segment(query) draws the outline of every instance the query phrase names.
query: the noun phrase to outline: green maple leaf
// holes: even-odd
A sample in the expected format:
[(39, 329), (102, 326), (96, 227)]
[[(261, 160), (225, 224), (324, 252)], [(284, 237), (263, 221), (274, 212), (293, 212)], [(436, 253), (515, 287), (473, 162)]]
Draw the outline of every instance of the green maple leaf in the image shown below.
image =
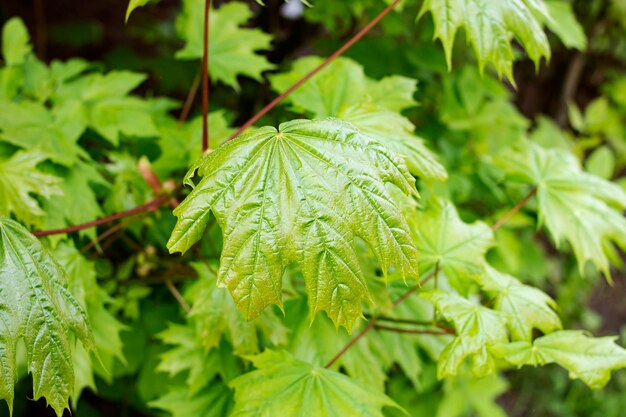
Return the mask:
[[(325, 365), (340, 351), (344, 348), (351, 338), (345, 331), (337, 331), (330, 320), (325, 317), (320, 317), (312, 323), (300, 319), (306, 316), (307, 312), (306, 297), (286, 303), (286, 314), (290, 330), (289, 345), (287, 349), (296, 359), (320, 367)], [(367, 342), (362, 342), (355, 345), (350, 349), (335, 363), (331, 369), (336, 370), (342, 369), (350, 376), (365, 386), (384, 392), (384, 385), (387, 378), (385, 371), (379, 357), (371, 349), (368, 337)]]
[(432, 302), (446, 319), (454, 323), (457, 337), (452, 340), (442, 353), (438, 361), (438, 375), (440, 380), (449, 375), (456, 375), (459, 368), (464, 362), (466, 358), (470, 357), (472, 362), (472, 373), (479, 378), (496, 372), (496, 366), (494, 360), (489, 350), (490, 346), (508, 342), (505, 324), (505, 320), (500, 313), (474, 303), (457, 295), (440, 291), (419, 294)]
[(612, 370), (626, 368), (626, 350), (615, 343), (616, 337), (605, 337), (595, 338), (587, 336), (581, 331), (558, 331), (539, 338), (530, 343), (526, 341), (496, 346), (492, 350), (499, 356), (504, 358), (509, 362), (517, 366), (530, 365), (535, 366), (556, 363), (568, 370), (571, 378), (578, 378), (594, 389), (600, 389), (609, 381)]
[(97, 359), (89, 355), (88, 351), (81, 347), (77, 346), (73, 357), (76, 377), (72, 401), (75, 406), (83, 389), (89, 387), (96, 392), (95, 374), (112, 384), (112, 377), (110, 373), (116, 360), (125, 363), (120, 333), (127, 328), (107, 309), (107, 305), (111, 303), (111, 299), (105, 291), (98, 286), (94, 262), (88, 261), (70, 242), (61, 242), (54, 251), (55, 258), (66, 272), (70, 291), (74, 295), (85, 311), (91, 325), (94, 341), (94, 350), (97, 355)]
[[(223, 82), (237, 90), (239, 86), (237, 76), (244, 75), (259, 81), (262, 73), (274, 67), (266, 58), (254, 52), (269, 49), (272, 37), (258, 29), (240, 28), (253, 16), (249, 6), (239, 2), (231, 2), (222, 6), (217, 10), (212, 10), (210, 14), (209, 31), (209, 71), (212, 79)], [(203, 57), (204, 23), (203, 17), (205, 4), (205, 0), (183, 0), (183, 11), (177, 21), (177, 28), (180, 35), (186, 42), (185, 47), (176, 54), (177, 58), (188, 59), (197, 59)]]
[(16, 368), (16, 352), (19, 341), (23, 339), (26, 349), (26, 361), (33, 378), (33, 399), (44, 397), (59, 417), (68, 406), (68, 398), (73, 395), (74, 375), (72, 360), (72, 332), (89, 352), (95, 346), (86, 315), (77, 299), (68, 290), (64, 271), (42, 247), (38, 240), (16, 221), (0, 217), (0, 314), (2, 318), (0, 336), (0, 398), (5, 399), (12, 410), (14, 385), (17, 379)]
[(473, 379), (463, 375), (455, 378), (447, 378), (444, 383), (444, 397), (438, 407), (436, 417), (461, 417), (469, 415), (480, 417), (507, 417), (506, 412), (498, 405), (497, 398), (506, 392), (508, 387), (507, 381), (502, 377), (496, 376), (485, 378)]
[(113, 71), (106, 74), (90, 74), (61, 85), (52, 96), (52, 101), (57, 105), (63, 105), (74, 110), (73, 118), (75, 123), (82, 125), (78, 128), (81, 132), (88, 126), (93, 128), (104, 138), (116, 147), (119, 143), (121, 134), (133, 137), (157, 137), (159, 133), (154, 122), (153, 110), (149, 102), (129, 95), (129, 93), (142, 83), (146, 79), (145, 75), (127, 71)]
[(46, 155), (52, 160), (64, 166), (70, 166), (78, 161), (78, 156), (88, 156), (86, 152), (77, 145), (80, 134), (71, 136), (65, 125), (68, 120), (63, 120), (60, 116), (55, 114), (40, 103), (30, 101), (14, 102), (0, 100), (0, 142), (6, 142), (29, 151), (37, 151)]
[(345, 123), (330, 119), (316, 121), (298, 120), (282, 124), (279, 129), (265, 127), (223, 145), (207, 156), (200, 164), (199, 173), (204, 177), (199, 184), (174, 212), (179, 219), (167, 246), (171, 252), (183, 252), (201, 238), (212, 210), (223, 232), (224, 242), (217, 284), (228, 288), (246, 319), (256, 318), (268, 304), (282, 304), (282, 277), (288, 264), (293, 262), (299, 265), (303, 273), (312, 315), (324, 310), (336, 324), (350, 329), (361, 314), (361, 301), (370, 298), (354, 247), (355, 236), (364, 240), (374, 252), (385, 276), (392, 265), (404, 277), (417, 277), (417, 254), (404, 216), (387, 189), (387, 185), (395, 185), (407, 195), (415, 192), (414, 181), (401, 160), (382, 146)]
[(163, 396), (155, 400), (151, 401), (148, 405), (151, 407), (167, 411), (174, 417), (218, 417), (229, 416), (232, 408), (232, 391), (222, 383), (215, 381), (198, 393), (190, 393), (188, 387), (179, 387), (173, 389)]
[(195, 318), (199, 324), (199, 338), (205, 349), (210, 349), (218, 346), (222, 338), (226, 335), (233, 348), (235, 353), (239, 355), (246, 355), (258, 353), (260, 342), (258, 333), (263, 334), (275, 347), (285, 344), (287, 340), (287, 330), (277, 315), (272, 310), (266, 310), (253, 322), (246, 321), (230, 296), (227, 291), (216, 286), (216, 275), (203, 263), (196, 263), (192, 265), (199, 274), (199, 278), (194, 287), (189, 290), (192, 307), (191, 317)]
[(545, 4), (540, 0), (425, 0), (420, 13), (420, 17), (429, 11), (432, 15), (435, 26), (435, 37), (442, 42), (449, 68), (451, 64), (453, 44), (458, 30), (464, 28), (467, 39), (474, 49), (481, 71), (487, 63), (492, 63), (498, 73), (505, 76), (513, 82), (512, 66), (515, 56), (511, 43), (514, 38), (521, 43), (531, 59), (538, 65), (542, 58), (549, 59), (551, 54), (548, 39), (542, 28), (543, 23), (551, 19)]
[(274, 352), (269, 350), (260, 355), (248, 357), (257, 369), (231, 381), (230, 386), (235, 389), (235, 406), (230, 417), (277, 416), (293, 417), (306, 415), (312, 417), (333, 417), (358, 415), (364, 417), (383, 417), (382, 407), (398, 407), (390, 398), (376, 391), (360, 386), (348, 377), (337, 372), (315, 366), (295, 359), (285, 352)]
[(37, 201), (31, 194), (49, 197), (62, 192), (59, 186), (60, 178), (43, 173), (35, 167), (41, 162), (47, 159), (45, 155), (35, 152), (18, 152), (6, 160), (0, 160), (0, 216), (8, 216), (12, 213), (20, 220), (28, 224), (41, 225), (41, 219), (44, 214)]
[(417, 211), (415, 222), (419, 226), (413, 228), (413, 234), (420, 257), (420, 270), (424, 272), (435, 270), (437, 263), (451, 285), (460, 292), (467, 293), (471, 277), (476, 277), (484, 271), (484, 258), (487, 251), (493, 244), (493, 233), (487, 225), (481, 222), (470, 224), (464, 223), (460, 218), (453, 204), (447, 201), (433, 199), (425, 211)]
[(621, 213), (626, 207), (626, 192), (617, 185), (596, 176), (583, 172), (576, 158), (565, 150), (545, 149), (531, 142), (524, 142), (513, 150), (505, 153), (497, 161), (511, 179), (536, 186), (540, 223), (546, 226), (559, 248), (565, 241), (569, 242), (577, 258), (582, 274), (587, 261), (591, 262), (609, 278), (609, 257), (614, 256), (612, 241), (626, 250), (626, 219)]
[(555, 312), (556, 302), (541, 290), (523, 284), (518, 280), (487, 265), (485, 273), (476, 278), (484, 290), (491, 291), (496, 293), (494, 309), (502, 313), (505, 318), (513, 340), (532, 340), (532, 332), (535, 328), (540, 330), (545, 334), (562, 328), (561, 321)]
[[(412, 173), (426, 179), (447, 180), (447, 173), (433, 152), (427, 148), (422, 139), (413, 134), (415, 127), (410, 121), (398, 112), (417, 105), (413, 97), (416, 90), (417, 80), (399, 76), (387, 77), (377, 81), (366, 77), (362, 66), (349, 58), (338, 58), (292, 93), (286, 100), (291, 102), (296, 109), (303, 109), (309, 112), (315, 117), (335, 117), (349, 122), (362, 131), (405, 158), (406, 163)], [(295, 61), (291, 71), (271, 76), (270, 80), (275, 90), (283, 92), (322, 62), (320, 57), (306, 57)]]
[(162, 342), (173, 347), (160, 355), (160, 360), (156, 370), (167, 373), (172, 377), (181, 374), (186, 374), (186, 391), (193, 396), (203, 390), (218, 374), (225, 380), (231, 379), (238, 372), (236, 358), (231, 350), (224, 347), (228, 345), (221, 344), (215, 349), (207, 350), (201, 340), (199, 327), (197, 320), (192, 320), (185, 325), (169, 324), (167, 329), (161, 332), (157, 336)]

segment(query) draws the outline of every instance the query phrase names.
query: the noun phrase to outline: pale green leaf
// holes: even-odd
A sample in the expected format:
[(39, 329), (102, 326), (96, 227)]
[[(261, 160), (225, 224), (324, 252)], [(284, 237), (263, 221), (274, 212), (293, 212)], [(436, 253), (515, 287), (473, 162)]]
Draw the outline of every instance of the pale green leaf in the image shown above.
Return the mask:
[(225, 289), (217, 287), (217, 280), (215, 274), (203, 263), (196, 263), (192, 265), (199, 274), (199, 278), (195, 285), (188, 291), (192, 306), (191, 316), (199, 322), (199, 340), (206, 350), (219, 346), (221, 338), (226, 337), (233, 347), (234, 353), (240, 355), (246, 355), (258, 353), (260, 349), (259, 333), (263, 334), (275, 347), (287, 343), (287, 330), (277, 315), (272, 310), (264, 310), (258, 318), (251, 322), (245, 320), (232, 298)]
[(222, 383), (214, 382), (198, 393), (192, 393), (185, 387), (179, 387), (172, 390), (163, 396), (150, 402), (148, 406), (166, 411), (173, 417), (220, 417), (229, 416), (232, 408), (232, 391)]
[(425, 0), (421, 9), (420, 16), (428, 12), (432, 14), (435, 26), (435, 37), (442, 42), (449, 68), (451, 66), (453, 46), (457, 32), (463, 27), (467, 39), (475, 51), (481, 71), (489, 63), (493, 65), (498, 73), (513, 81), (512, 67), (515, 55), (511, 42), (515, 39), (520, 42), (532, 60), (538, 66), (542, 58), (549, 59), (551, 54), (548, 39), (542, 28), (543, 23), (550, 19), (549, 12), (542, 0)]
[(568, 0), (547, 0), (545, 3), (551, 18), (546, 21), (548, 28), (558, 36), (566, 47), (584, 51), (587, 45), (587, 39), (583, 28), (576, 18), (572, 5)]
[(18, 152), (6, 160), (0, 160), (0, 216), (7, 216), (14, 214), (16, 218), (28, 224), (35, 225), (40, 225), (44, 213), (39, 204), (32, 194), (47, 197), (63, 192), (59, 189), (60, 178), (43, 173), (35, 167), (41, 162), (47, 159), (45, 155), (35, 152)]
[(464, 376), (459, 376), (455, 378), (447, 378), (444, 384), (444, 396), (438, 407), (436, 417), (463, 417), (471, 414), (477, 417), (507, 417), (506, 413), (497, 402), (497, 398), (507, 391), (508, 385), (505, 379), (499, 376), (494, 376), (486, 378), (474, 379)]
[[(262, 73), (275, 67), (264, 57), (254, 52), (269, 49), (272, 37), (258, 29), (241, 28), (252, 16), (249, 6), (240, 2), (232, 2), (223, 5), (217, 10), (212, 10), (210, 14), (209, 31), (209, 71), (212, 79), (222, 82), (238, 90), (237, 76), (244, 75), (260, 81)], [(186, 42), (185, 47), (175, 56), (185, 59), (195, 59), (203, 57), (204, 23), (205, 0), (183, 0), (183, 11), (177, 21), (177, 28), (180, 35)]]
[(585, 170), (590, 173), (604, 179), (610, 180), (614, 175), (616, 164), (616, 160), (614, 152), (609, 146), (604, 145), (594, 150), (585, 162)]
[(484, 270), (484, 260), (486, 252), (493, 244), (493, 233), (487, 225), (481, 222), (470, 224), (464, 223), (460, 218), (453, 204), (443, 200), (432, 199), (425, 211), (416, 211), (416, 222), (418, 226), (413, 228), (413, 234), (419, 254), (419, 263), (422, 273), (435, 271), (437, 263), (450, 284), (460, 292), (466, 293), (472, 277), (478, 277)]
[[(435, 155), (427, 148), (422, 139), (414, 135), (415, 126), (398, 112), (417, 104), (413, 98), (417, 83), (414, 79), (398, 76), (387, 77), (378, 81), (366, 78), (362, 65), (348, 58), (338, 58), (291, 94), (286, 100), (292, 102), (295, 108), (311, 112), (314, 117), (336, 117), (349, 122), (362, 131), (405, 158), (406, 163), (413, 174), (427, 179), (444, 180), (448, 177), (445, 169), (438, 161)], [(270, 77), (274, 89), (282, 93), (323, 61), (318, 57), (306, 57), (296, 61), (289, 72), (275, 75)]]
[[(349, 343), (351, 337), (345, 331), (336, 329), (328, 318), (320, 317), (312, 323), (300, 319), (307, 316), (306, 297), (286, 303), (286, 314), (291, 330), (288, 349), (295, 359), (317, 366), (323, 366)], [(350, 349), (335, 363), (331, 369), (338, 371), (342, 369), (349, 375), (364, 386), (383, 392), (387, 377), (379, 356), (374, 353), (368, 343), (364, 341), (355, 345)]]
[(613, 253), (613, 242), (626, 249), (626, 218), (621, 214), (626, 206), (626, 193), (617, 185), (595, 176), (583, 172), (577, 159), (571, 154), (562, 150), (547, 150), (529, 142), (523, 142), (512, 151), (504, 153), (498, 160), (498, 164), (505, 169), (510, 178), (536, 186), (540, 222), (547, 227), (559, 248), (566, 240), (570, 244), (577, 258), (582, 273), (588, 260), (609, 277), (609, 258)]
[(0, 310), (2, 331), (0, 331), (0, 398), (5, 399), (12, 409), (14, 385), (17, 379), (16, 368), (16, 351), (19, 341), (23, 340), (26, 347), (26, 361), (33, 378), (33, 396), (35, 400), (44, 397), (59, 417), (68, 406), (68, 398), (73, 394), (74, 378), (72, 356), (73, 332), (88, 351), (94, 348), (93, 336), (85, 313), (77, 300), (68, 289), (64, 271), (42, 247), (38, 240), (23, 227), (13, 220), (2, 218), (0, 222)]
[(296, 360), (285, 352), (275, 352), (267, 350), (262, 354), (249, 358), (257, 369), (233, 380), (230, 384), (235, 390), (235, 405), (231, 417), (281, 416), (288, 417), (308, 416), (313, 417), (341, 417), (357, 415), (363, 417), (383, 417), (382, 407), (398, 407), (392, 400), (383, 394), (359, 385), (343, 374)]
[(530, 365), (535, 366), (556, 363), (569, 371), (570, 377), (579, 379), (594, 389), (600, 389), (609, 381), (611, 371), (619, 369), (626, 368), (626, 350), (615, 343), (616, 337), (605, 337), (595, 338), (587, 336), (583, 331), (559, 331), (536, 339), (533, 343), (527, 342), (518, 342), (498, 346), (492, 349), (497, 355), (504, 358), (511, 363), (517, 366)]
[(495, 345), (508, 342), (505, 324), (505, 319), (500, 313), (474, 303), (457, 295), (437, 290), (432, 292), (419, 294), (433, 303), (441, 313), (445, 319), (454, 323), (457, 336), (443, 351), (438, 362), (438, 375), (440, 379), (450, 375), (456, 375), (459, 368), (467, 358), (471, 358), (472, 373), (479, 378), (496, 372), (496, 366), (494, 360), (489, 351), (489, 347)]
[(15, 17), (6, 22), (2, 31), (2, 53), (6, 66), (10, 66), (22, 64), (28, 55), (32, 52), (32, 48), (28, 31), (24, 23), (21, 18)]
[(213, 211), (224, 234), (224, 243), (217, 281), (219, 285), (228, 288), (246, 319), (256, 318), (268, 304), (282, 304), (282, 277), (288, 264), (297, 262), (303, 273), (312, 315), (324, 310), (336, 324), (351, 329), (356, 319), (361, 317), (361, 300), (370, 298), (354, 247), (354, 238), (358, 237), (367, 242), (376, 255), (384, 275), (393, 267), (404, 277), (416, 278), (417, 274), (417, 254), (404, 216), (387, 189), (387, 184), (395, 185), (408, 195), (415, 192), (414, 181), (402, 161), (379, 144), (356, 130), (349, 124), (330, 119), (316, 121), (298, 120), (282, 124), (279, 129), (266, 127), (222, 145), (202, 161), (198, 171), (204, 178), (174, 212), (179, 219), (168, 244), (170, 252), (185, 251), (200, 239)]
[(224, 379), (230, 375), (228, 368), (235, 368), (235, 358), (230, 349), (225, 349), (223, 345), (209, 351), (204, 347), (199, 334), (199, 327), (197, 321), (192, 320), (185, 325), (169, 324), (168, 328), (157, 335), (162, 342), (173, 347), (160, 355), (160, 360), (156, 370), (167, 373), (172, 377), (181, 374), (185, 374), (186, 389), (191, 396), (198, 393), (205, 387), (219, 374)]
[(553, 299), (540, 290), (523, 284), (518, 280), (487, 265), (484, 274), (479, 275), (476, 279), (484, 290), (497, 293), (493, 308), (504, 316), (513, 340), (532, 340), (533, 329), (538, 329), (545, 333), (549, 333), (562, 328), (561, 322), (554, 310), (557, 306)]
[[(290, 102), (298, 109), (304, 109), (310, 112), (316, 117), (337, 117), (342, 111), (359, 103), (363, 100), (368, 91), (367, 79), (362, 66), (349, 58), (338, 58), (296, 90), (285, 101)], [(294, 62), (290, 72), (273, 75), (269, 77), (274, 89), (281, 93), (290, 87), (322, 62), (322, 58), (313, 56), (300, 59)]]

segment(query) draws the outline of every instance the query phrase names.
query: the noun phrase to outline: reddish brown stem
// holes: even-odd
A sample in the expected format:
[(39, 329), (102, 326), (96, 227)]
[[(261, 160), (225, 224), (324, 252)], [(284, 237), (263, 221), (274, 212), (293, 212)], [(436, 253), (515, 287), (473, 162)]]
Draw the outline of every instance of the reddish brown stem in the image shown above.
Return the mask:
[(535, 186), (527, 195), (504, 215), (492, 226), (492, 230), (496, 231), (502, 227), (508, 220), (516, 214), (535, 196), (537, 192), (537, 188)]
[(371, 330), (375, 327), (376, 323), (376, 319), (372, 319), (365, 328), (346, 344), (346, 346), (325, 365), (325, 368), (330, 368), (353, 346), (363, 337)]
[(447, 335), (454, 334), (454, 331), (450, 329), (433, 330), (425, 329), (408, 329), (397, 327), (377, 324), (373, 327), (377, 330), (380, 330), (393, 332), (406, 334), (421, 335)]
[(255, 123), (284, 99), (337, 58), (343, 54), (383, 19), (401, 0), (395, 0), (383, 10), (369, 23), (364, 27), (348, 41), (335, 52), (327, 58), (318, 66), (304, 76), (280, 95), (274, 99), (239, 128), (228, 140), (234, 139)]
[(129, 224), (134, 220), (130, 218), (113, 226), (99, 235), (93, 240), (91, 241), (81, 249), (81, 253), (84, 253), (90, 250), (94, 246), (123, 228)]
[(85, 223), (60, 229), (37, 231), (32, 232), (35, 236), (40, 237), (61, 234), (70, 233), (87, 229), (96, 226), (112, 222), (124, 218), (148, 212), (154, 211), (170, 200), (170, 196), (159, 196), (138, 207), (118, 213), (99, 219)]
[(182, 295), (178, 290), (169, 277), (165, 277), (164, 281), (165, 281), (166, 286), (170, 292), (186, 313), (187, 314), (191, 313), (191, 308)]
[(209, 101), (209, 72), (208, 68), (209, 64), (209, 20), (210, 16), (211, 0), (205, 0), (204, 27), (203, 57), (202, 80), (202, 85), (203, 125), (202, 147), (203, 153), (209, 148), (209, 127), (208, 123)]
[(198, 70), (195, 76), (191, 87), (189, 91), (182, 110), (178, 120), (180, 123), (184, 123), (187, 119), (191, 111), (192, 106), (195, 100), (199, 88), (203, 73), (202, 68), (198, 68)]

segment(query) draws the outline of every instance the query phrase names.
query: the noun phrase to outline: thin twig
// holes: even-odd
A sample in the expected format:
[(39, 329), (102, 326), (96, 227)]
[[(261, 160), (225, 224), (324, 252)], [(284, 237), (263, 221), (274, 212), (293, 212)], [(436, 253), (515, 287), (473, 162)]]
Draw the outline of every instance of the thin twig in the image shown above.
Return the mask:
[(373, 329), (393, 332), (406, 334), (421, 335), (449, 335), (454, 334), (454, 331), (449, 329), (444, 330), (416, 329), (408, 329), (397, 327), (389, 326), (385, 325), (375, 324)]
[(188, 314), (191, 312), (191, 308), (182, 295), (175, 286), (172, 282), (169, 277), (165, 277), (164, 281), (167, 287), (170, 292), (181, 306), (186, 313)]
[(519, 202), (504, 215), (492, 226), (492, 230), (496, 231), (502, 227), (508, 220), (516, 214), (535, 196), (537, 192), (537, 188), (533, 186), (533, 189)]
[(182, 110), (178, 119), (179, 123), (183, 123), (187, 120), (199, 89), (200, 84), (202, 77), (203, 72), (201, 67), (199, 67), (194, 78), (192, 85), (189, 91)]
[(90, 250), (94, 246), (123, 228), (135, 220), (132, 218), (128, 218), (118, 224), (113, 226), (99, 235), (91, 241), (81, 249), (81, 253), (84, 253)]
[(209, 147), (209, 127), (208, 122), (209, 100), (209, 72), (208, 68), (209, 64), (209, 22), (210, 16), (211, 0), (205, 0), (204, 27), (203, 57), (202, 80), (202, 97), (203, 113), (202, 117), (203, 123), (202, 149), (203, 153), (207, 151)]
[(76, 232), (100, 225), (108, 223), (124, 218), (137, 215), (148, 212), (155, 211), (169, 200), (170, 196), (159, 196), (144, 204), (129, 210), (121, 212), (99, 219), (85, 223), (64, 228), (58, 229), (39, 231), (33, 231), (32, 234), (39, 237)]
[(294, 91), (333, 61), (344, 53), (366, 34), (382, 20), (401, 0), (395, 0), (383, 10), (369, 23), (335, 52), (327, 58), (319, 65), (304, 76), (294, 84), (273, 100), (239, 128), (228, 140), (234, 139), (255, 123)]
[(376, 323), (376, 319), (372, 319), (365, 328), (346, 344), (342, 350), (335, 355), (325, 366), (325, 368), (330, 368), (354, 345), (371, 330), (375, 327)]

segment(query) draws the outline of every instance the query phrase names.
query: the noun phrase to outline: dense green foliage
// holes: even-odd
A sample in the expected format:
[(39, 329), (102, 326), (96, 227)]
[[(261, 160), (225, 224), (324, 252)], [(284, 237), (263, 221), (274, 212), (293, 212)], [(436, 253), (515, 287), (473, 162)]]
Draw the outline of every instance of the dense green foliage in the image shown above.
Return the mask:
[[(614, 284), (613, 297), (602, 308), (617, 308), (624, 295), (623, 253), (626, 239), (626, 76), (614, 69), (626, 66), (626, 8), (621, 0), (403, 0), (366, 37), (295, 90), (257, 124), (234, 139), (235, 126), (318, 67), (327, 55), (389, 4), (389, 0), (221, 2), (210, 12), (208, 57), (211, 86), (208, 149), (203, 155), (201, 106), (191, 108), (199, 81), (204, 38), (204, 0), (184, 0), (174, 6), (151, 0), (129, 0), (125, 30), (162, 55), (148, 59), (137, 52), (98, 63), (79, 58), (46, 61), (22, 19), (13, 16), (2, 26), (0, 86), (0, 373), (1, 414), (104, 416), (383, 416), (492, 417), (526, 415), (530, 404), (537, 416), (619, 416), (626, 405), (626, 326), (589, 308), (592, 293)], [(524, 97), (537, 98), (529, 80), (542, 79), (559, 60), (568, 64), (567, 74), (549, 79), (565, 86), (552, 114), (524, 116)], [(611, 66), (595, 69), (602, 81), (581, 100), (575, 95), (582, 64), (598, 55), (611, 57)], [(78, 41), (61, 30), (52, 33), (61, 44)], [(179, 117), (185, 92), (175, 85), (182, 80), (192, 91)], [(123, 214), (76, 230), (67, 229), (117, 213)], [(152, 10), (165, 10), (168, 14), (148, 17)]]

